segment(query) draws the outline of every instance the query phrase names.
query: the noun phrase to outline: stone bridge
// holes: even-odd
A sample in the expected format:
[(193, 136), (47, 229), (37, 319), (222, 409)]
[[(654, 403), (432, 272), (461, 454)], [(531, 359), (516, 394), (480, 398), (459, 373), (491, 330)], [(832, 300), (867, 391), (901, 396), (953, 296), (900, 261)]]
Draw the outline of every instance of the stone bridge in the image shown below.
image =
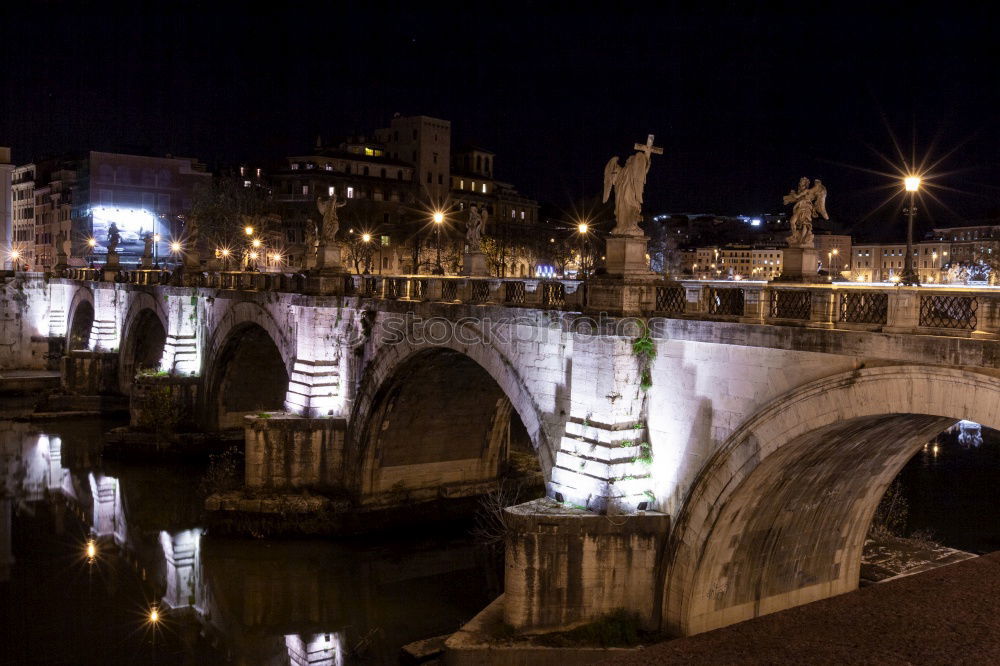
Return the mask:
[(345, 277), (332, 288), (314, 290), (302, 276), (262, 274), (201, 274), (184, 286), (168, 286), (167, 275), (142, 271), (109, 283), (83, 273), (34, 287), (47, 312), (34, 339), (65, 339), (64, 381), (72, 390), (131, 392), (135, 413), (170, 399), (194, 428), (247, 426), (247, 485), (286, 491), (333, 488), (347, 492), (358, 507), (481, 494), (495, 482), (515, 441), (530, 443), (546, 480), (547, 498), (508, 510), (507, 583), (502, 605), (505, 621), (519, 628), (565, 628), (621, 606), (638, 611), (647, 625), (688, 635), (851, 590), (858, 585), (861, 550), (876, 504), (906, 461), (929, 439), (962, 418), (1000, 429), (1000, 289), (702, 281), (619, 286), (629, 306), (605, 317), (595, 296), (615, 287), (569, 282), (404, 276)]

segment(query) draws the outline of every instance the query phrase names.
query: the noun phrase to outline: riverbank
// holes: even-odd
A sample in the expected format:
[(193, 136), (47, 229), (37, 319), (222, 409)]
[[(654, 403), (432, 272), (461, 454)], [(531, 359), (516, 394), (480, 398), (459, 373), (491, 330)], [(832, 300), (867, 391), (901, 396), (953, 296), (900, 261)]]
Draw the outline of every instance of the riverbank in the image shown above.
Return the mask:
[(1000, 551), (913, 576), (904, 576), (888, 582), (691, 637), (671, 640), (608, 662), (618, 664), (770, 664), (782, 663), (837, 664), (926, 664), (994, 663), (1000, 660), (1000, 625), (995, 619), (1000, 612)]

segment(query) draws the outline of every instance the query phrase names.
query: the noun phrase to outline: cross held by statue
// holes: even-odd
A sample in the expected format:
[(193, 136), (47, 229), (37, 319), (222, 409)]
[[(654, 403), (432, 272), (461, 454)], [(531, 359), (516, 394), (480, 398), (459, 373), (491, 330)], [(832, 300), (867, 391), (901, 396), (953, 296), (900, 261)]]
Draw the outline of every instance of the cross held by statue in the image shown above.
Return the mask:
[(633, 149), (646, 153), (648, 158), (651, 154), (663, 155), (663, 149), (660, 147), (656, 147), (653, 145), (654, 139), (654, 134), (649, 134), (647, 138), (647, 142), (643, 144), (636, 143)]

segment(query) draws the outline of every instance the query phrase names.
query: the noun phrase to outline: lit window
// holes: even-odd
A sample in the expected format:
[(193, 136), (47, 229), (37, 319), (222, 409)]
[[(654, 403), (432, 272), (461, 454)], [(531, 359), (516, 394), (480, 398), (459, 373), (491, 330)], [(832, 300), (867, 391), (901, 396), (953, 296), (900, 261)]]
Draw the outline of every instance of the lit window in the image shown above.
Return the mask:
[(463, 189), (464, 191), (464, 179), (460, 179), (460, 189)]
[(333, 167), (331, 163), (327, 163), (324, 165), (324, 169), (328, 171), (332, 171)]
[(257, 168), (256, 171), (256, 175), (259, 179), (261, 176), (261, 168)]
[(291, 164), (291, 169), (293, 170), (297, 170), (299, 169), (299, 165), (298, 163), (295, 163)]
[(525, 212), (523, 209), (520, 213), (520, 217), (523, 221), (525, 218)]
[(354, 198), (354, 188), (352, 187), (347, 187), (347, 198)]
[(390, 237), (387, 235), (382, 235), (381, 238), (381, 245), (384, 246), (389, 246), (390, 242)]
[(249, 188), (251, 185), (251, 181), (249, 180), (244, 180), (244, 187)]
[(335, 187), (333, 186), (329, 186), (328, 189), (328, 196), (332, 196), (331, 197), (335, 194)]
[(474, 181), (472, 181), (472, 185), (471, 187), (472, 191), (475, 191), (476, 189), (476, 182)]
[(369, 147), (365, 147), (364, 150), (364, 154), (367, 156), (373, 156), (375, 155), (375, 151)]
[(482, 193), (487, 193), (487, 186), (484, 182), (482, 185)]
[(307, 185), (303, 185), (302, 188), (302, 194), (304, 195), (308, 195), (309, 193), (309, 186)]

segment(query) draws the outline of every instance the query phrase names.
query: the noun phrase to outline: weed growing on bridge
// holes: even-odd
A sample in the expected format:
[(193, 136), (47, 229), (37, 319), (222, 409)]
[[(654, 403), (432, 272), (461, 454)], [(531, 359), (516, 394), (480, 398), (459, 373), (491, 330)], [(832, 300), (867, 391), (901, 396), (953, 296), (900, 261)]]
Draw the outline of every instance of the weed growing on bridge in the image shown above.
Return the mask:
[(639, 444), (640, 453), (636, 457), (633, 462), (637, 462), (646, 465), (651, 465), (653, 461), (652, 454), (652, 449), (649, 443), (644, 441)]
[(640, 389), (645, 392), (652, 386), (652, 381), (651, 368), (652, 362), (656, 355), (656, 349), (655, 344), (651, 337), (649, 327), (645, 322), (641, 322), (642, 324), (641, 335), (633, 341), (632, 350), (638, 361), (640, 374)]

